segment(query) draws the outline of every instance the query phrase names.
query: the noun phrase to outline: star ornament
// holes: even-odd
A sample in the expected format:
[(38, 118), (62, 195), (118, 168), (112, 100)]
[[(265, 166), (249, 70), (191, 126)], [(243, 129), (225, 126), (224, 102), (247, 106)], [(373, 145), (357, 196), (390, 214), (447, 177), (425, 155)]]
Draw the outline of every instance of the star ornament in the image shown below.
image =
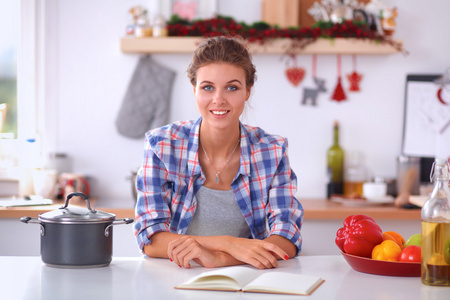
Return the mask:
[(350, 74), (347, 74), (347, 78), (350, 84), (349, 91), (360, 91), (360, 89), (359, 84), (363, 77), (363, 75), (354, 71)]

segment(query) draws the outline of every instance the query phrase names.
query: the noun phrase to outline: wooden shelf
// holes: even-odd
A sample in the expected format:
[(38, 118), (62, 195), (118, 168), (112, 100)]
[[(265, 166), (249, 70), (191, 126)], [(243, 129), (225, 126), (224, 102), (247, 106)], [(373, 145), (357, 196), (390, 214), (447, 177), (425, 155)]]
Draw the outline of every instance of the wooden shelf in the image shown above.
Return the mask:
[[(360, 54), (383, 55), (399, 53), (398, 49), (390, 45), (384, 44), (378, 44), (372, 41), (349, 38), (339, 38), (335, 39), (320, 39), (308, 45), (302, 49), (296, 49), (295, 53), (300, 54)], [(180, 37), (146, 38), (124, 37), (120, 41), (121, 47), (121, 51), (125, 53), (169, 53), (173, 54), (180, 53), (192, 53), (198, 45), (204, 39), (199, 37)], [(281, 38), (268, 41), (263, 45), (249, 44), (250, 51), (255, 54), (284, 54), (289, 47), (291, 42), (289, 39)]]

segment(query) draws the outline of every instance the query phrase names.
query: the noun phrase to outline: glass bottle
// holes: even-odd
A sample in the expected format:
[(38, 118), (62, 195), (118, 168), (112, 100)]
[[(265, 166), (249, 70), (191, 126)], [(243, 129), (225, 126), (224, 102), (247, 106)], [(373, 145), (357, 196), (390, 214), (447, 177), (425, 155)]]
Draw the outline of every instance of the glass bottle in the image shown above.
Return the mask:
[(423, 283), (427, 285), (433, 285), (450, 286), (450, 212), (449, 165), (446, 159), (441, 159), (437, 158), (434, 163), (431, 171), (430, 178), (434, 183), (434, 189), (425, 203), (421, 211), (422, 231), (422, 240), (421, 244), (422, 248), (421, 278)]
[(328, 149), (327, 154), (327, 173), (328, 177), (327, 192), (327, 197), (330, 198), (334, 194), (343, 194), (343, 174), (344, 154), (343, 150), (339, 144), (339, 122), (335, 120), (333, 130), (333, 145)]

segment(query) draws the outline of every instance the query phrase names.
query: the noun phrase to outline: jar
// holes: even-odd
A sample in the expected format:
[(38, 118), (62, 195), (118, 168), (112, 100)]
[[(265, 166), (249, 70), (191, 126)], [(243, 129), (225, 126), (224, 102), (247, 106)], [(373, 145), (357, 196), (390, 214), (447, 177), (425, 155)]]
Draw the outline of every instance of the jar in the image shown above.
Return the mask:
[(397, 193), (399, 194), (403, 192), (409, 193), (411, 195), (419, 195), (420, 191), (420, 157), (403, 156), (399, 156), (397, 163)]
[(138, 19), (136, 21), (136, 26), (135, 24), (134, 32), (136, 37), (151, 37), (152, 35), (152, 28), (149, 23), (148, 17), (146, 12), (139, 16)]
[(387, 185), (383, 178), (381, 177), (375, 177), (374, 181), (372, 182), (365, 182), (363, 185), (363, 194), (365, 198), (370, 199), (378, 199), (386, 197), (388, 189), (387, 190)]
[(164, 37), (168, 35), (168, 33), (166, 25), (166, 21), (162, 15), (156, 15), (153, 21), (153, 37)]
[(359, 196), (363, 195), (363, 185), (366, 179), (365, 168), (363, 167), (360, 153), (356, 151), (350, 152), (348, 164), (345, 169), (344, 178), (344, 195), (349, 196), (355, 195)]

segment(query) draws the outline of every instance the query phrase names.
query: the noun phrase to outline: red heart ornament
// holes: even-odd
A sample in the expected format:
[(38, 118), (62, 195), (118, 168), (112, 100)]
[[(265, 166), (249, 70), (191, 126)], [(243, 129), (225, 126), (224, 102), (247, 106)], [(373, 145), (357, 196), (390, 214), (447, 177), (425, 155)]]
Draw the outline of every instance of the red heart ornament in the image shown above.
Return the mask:
[(287, 68), (285, 72), (288, 79), (294, 86), (298, 86), (301, 82), (303, 79), (305, 75), (305, 70), (302, 68), (296, 67)]

